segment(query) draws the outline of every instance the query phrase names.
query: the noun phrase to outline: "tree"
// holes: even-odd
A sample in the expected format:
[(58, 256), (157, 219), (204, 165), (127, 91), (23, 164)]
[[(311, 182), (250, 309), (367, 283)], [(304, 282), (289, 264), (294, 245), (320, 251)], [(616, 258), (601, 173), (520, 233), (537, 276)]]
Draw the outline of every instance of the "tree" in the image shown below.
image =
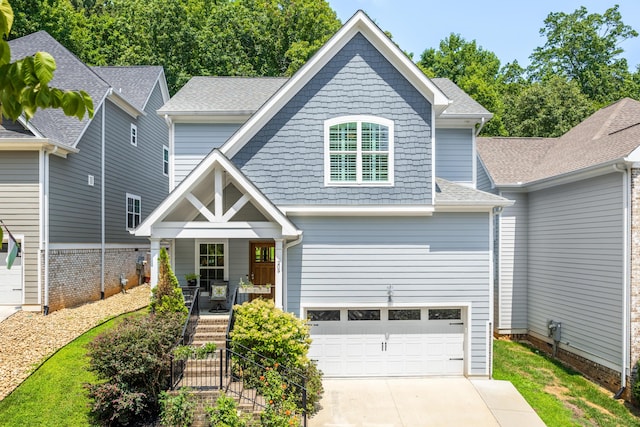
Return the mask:
[(619, 44), (627, 39), (637, 37), (638, 33), (623, 22), (617, 5), (606, 10), (604, 14), (589, 14), (585, 7), (581, 7), (572, 13), (550, 13), (544, 21), (545, 26), (539, 30), (541, 35), (546, 36), (547, 40), (544, 46), (536, 48), (531, 57), (532, 63), (530, 70), (532, 77), (540, 81), (554, 73), (576, 82), (584, 94), (600, 105), (611, 102), (628, 95), (628, 87), (625, 82), (631, 78), (626, 59), (620, 57), (623, 51)]
[(499, 135), (505, 134), (502, 118), (503, 107), (501, 99), (501, 84), (500, 62), (495, 53), (485, 50), (477, 45), (475, 40), (469, 42), (459, 35), (451, 33), (449, 37), (441, 41), (438, 50), (431, 48), (424, 51), (418, 65), (428, 77), (438, 77), (450, 79), (474, 99), (494, 114), (494, 118), (484, 127), (484, 134)]
[(185, 319), (188, 312), (188, 310), (185, 304), (183, 294), (180, 288), (178, 280), (170, 266), (168, 254), (165, 248), (161, 248), (159, 256), (158, 271), (158, 281), (157, 286), (152, 289), (152, 295), (149, 308), (152, 313), (161, 314), (169, 314), (180, 313)]
[(46, 52), (38, 52), (34, 55), (11, 62), (11, 56), (10, 47), (7, 41), (13, 23), (14, 15), (8, 0), (0, 0), (0, 33), (3, 37), (0, 41), (0, 107), (3, 117), (15, 120), (23, 114), (27, 120), (34, 115), (38, 108), (61, 108), (67, 116), (75, 116), (82, 120), (86, 112), (91, 118), (93, 114), (93, 104), (89, 95), (84, 91), (69, 91), (47, 86), (53, 78), (56, 67), (54, 58)]
[(505, 104), (504, 123), (510, 135), (526, 137), (557, 137), (562, 135), (579, 123), (593, 111), (593, 103), (583, 94), (575, 81), (568, 81), (564, 78), (559, 76), (552, 76), (547, 79), (522, 88), (522, 91), (513, 91), (505, 96)]

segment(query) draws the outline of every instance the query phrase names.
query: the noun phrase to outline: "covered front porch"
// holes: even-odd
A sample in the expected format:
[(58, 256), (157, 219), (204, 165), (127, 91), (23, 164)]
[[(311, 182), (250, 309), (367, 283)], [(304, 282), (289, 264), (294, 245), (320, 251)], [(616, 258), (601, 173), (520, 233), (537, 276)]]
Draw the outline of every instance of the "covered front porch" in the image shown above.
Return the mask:
[[(151, 286), (158, 284), (158, 258), (161, 247), (166, 247), (169, 252), (173, 269), (181, 285), (187, 286), (187, 275), (196, 275), (202, 302), (210, 309), (222, 311), (229, 308), (230, 296), (240, 287), (240, 302), (260, 296), (273, 299), (276, 307), (284, 308), (286, 282), (285, 269), (287, 246), (300, 241), (302, 233), (254, 184), (219, 151), (214, 150), (194, 170), (144, 221), (135, 231), (136, 235), (149, 237), (151, 244)], [(245, 292), (241, 282), (270, 288), (267, 294), (262, 288)]]

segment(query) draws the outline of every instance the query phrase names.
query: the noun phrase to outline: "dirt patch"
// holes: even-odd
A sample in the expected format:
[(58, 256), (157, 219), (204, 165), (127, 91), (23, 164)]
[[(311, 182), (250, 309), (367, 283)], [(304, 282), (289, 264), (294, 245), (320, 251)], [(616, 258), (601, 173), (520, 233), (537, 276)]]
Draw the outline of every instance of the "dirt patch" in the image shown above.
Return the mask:
[(4, 398), (29, 376), (32, 371), (47, 357), (76, 338), (109, 318), (145, 307), (149, 304), (150, 290), (148, 284), (128, 290), (126, 294), (121, 293), (103, 300), (90, 303), (77, 307), (64, 309), (50, 313), (47, 317), (40, 313), (23, 311), (17, 312), (0, 323), (0, 388), (0, 401)]

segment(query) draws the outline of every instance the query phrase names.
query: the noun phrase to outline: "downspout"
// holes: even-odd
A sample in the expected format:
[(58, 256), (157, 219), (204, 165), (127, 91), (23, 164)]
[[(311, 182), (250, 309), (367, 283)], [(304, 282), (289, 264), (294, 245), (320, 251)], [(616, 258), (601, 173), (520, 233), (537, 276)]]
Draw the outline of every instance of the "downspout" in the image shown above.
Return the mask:
[[(101, 209), (101, 255), (100, 253), (101, 259), (100, 266), (101, 270), (100, 274), (101, 280), (101, 300), (105, 299), (105, 254), (106, 248), (105, 225), (105, 161), (106, 143), (105, 130), (106, 108), (106, 101), (102, 103), (101, 126)], [(114, 89), (110, 87), (107, 97), (111, 95)]]
[(288, 274), (288, 249), (301, 243), (303, 239), (303, 234), (299, 234), (301, 235), (295, 240), (285, 244), (283, 248), (283, 272), (282, 270), (283, 278), (283, 311), (288, 311), (287, 304)]
[(43, 237), (42, 241), (44, 252), (44, 303), (43, 310), (45, 317), (49, 312), (49, 165), (50, 153), (46, 150), (44, 151), (43, 168)]
[(621, 382), (621, 388), (612, 396), (616, 399), (619, 399), (626, 389), (626, 375), (628, 367), (629, 338), (629, 317), (630, 313), (629, 309), (630, 289), (630, 268), (629, 264), (630, 246), (630, 212), (630, 201), (631, 199), (630, 194), (631, 188), (630, 181), (631, 173), (630, 168), (615, 164), (613, 167), (616, 172), (622, 173), (623, 185), (623, 304), (622, 311), (623, 315), (622, 320), (622, 359)]

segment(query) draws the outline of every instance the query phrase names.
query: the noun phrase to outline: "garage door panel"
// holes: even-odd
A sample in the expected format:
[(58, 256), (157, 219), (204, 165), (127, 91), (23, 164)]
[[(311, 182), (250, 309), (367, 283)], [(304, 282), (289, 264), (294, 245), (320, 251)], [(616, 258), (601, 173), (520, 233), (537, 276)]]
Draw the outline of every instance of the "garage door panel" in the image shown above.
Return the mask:
[(428, 320), (427, 309), (422, 308), (424, 314), (417, 320), (387, 320), (387, 309), (381, 309), (381, 320), (347, 320), (346, 309), (342, 309), (341, 321), (312, 322), (311, 333), (313, 341), (309, 354), (311, 358), (318, 361), (318, 367), (328, 376), (347, 376), (351, 377), (372, 376), (414, 376), (437, 375), (462, 375), (464, 371), (464, 326), (460, 320)]

